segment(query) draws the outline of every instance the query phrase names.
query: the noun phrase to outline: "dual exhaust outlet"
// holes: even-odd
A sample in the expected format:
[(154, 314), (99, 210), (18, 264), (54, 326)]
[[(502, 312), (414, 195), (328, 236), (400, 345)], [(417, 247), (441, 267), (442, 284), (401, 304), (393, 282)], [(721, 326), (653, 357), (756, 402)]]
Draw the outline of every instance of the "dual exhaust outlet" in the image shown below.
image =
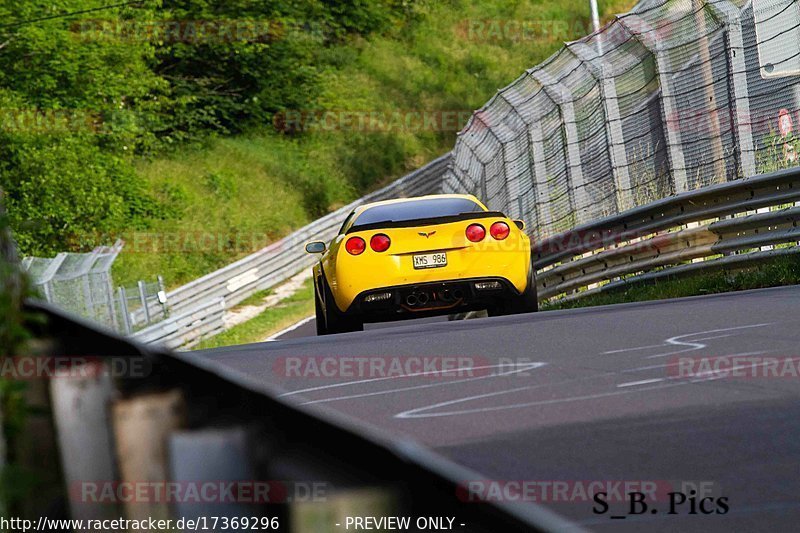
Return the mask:
[(439, 291), (435, 291), (430, 294), (424, 291), (414, 292), (405, 297), (405, 303), (410, 307), (424, 307), (433, 299), (440, 302), (449, 303), (462, 299), (464, 296), (462, 289), (456, 289), (452, 290), (448, 289), (444, 289)]

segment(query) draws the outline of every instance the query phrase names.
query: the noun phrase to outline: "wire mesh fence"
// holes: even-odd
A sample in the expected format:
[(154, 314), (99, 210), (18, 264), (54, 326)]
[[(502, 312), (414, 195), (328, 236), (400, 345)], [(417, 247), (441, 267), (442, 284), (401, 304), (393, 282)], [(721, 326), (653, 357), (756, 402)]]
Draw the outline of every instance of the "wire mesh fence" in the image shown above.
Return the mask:
[(459, 135), (443, 186), (444, 192), (471, 192), (485, 200), (491, 207), (525, 220), (534, 238), (544, 238), (603, 217), (614, 215), (674, 194), (796, 165), (800, 147), (793, 127), (800, 122), (800, 8), (797, 0), (643, 0), (629, 13), (618, 16), (597, 33), (567, 44), (549, 59), (526, 72), (477, 111)]
[(168, 314), (166, 291), (163, 279), (159, 276), (153, 281), (139, 281), (136, 285), (128, 287), (121, 286), (115, 288), (111, 273), (111, 267), (124, 246), (123, 241), (118, 241), (112, 246), (101, 246), (88, 253), (61, 253), (53, 258), (25, 257), (22, 261), (22, 269), (26, 271), (35, 290), (47, 301), (83, 317), (96, 321), (125, 334), (130, 334), (149, 325), (167, 318)]
[(120, 330), (120, 316), (116, 305), (111, 274), (111, 266), (123, 247), (122, 241), (118, 241), (112, 246), (101, 246), (88, 253), (61, 253), (53, 258), (28, 257), (22, 260), (22, 267), (28, 274), (32, 284), (46, 300), (74, 313), (106, 325), (116, 330)]
[(119, 307), (119, 314), (122, 318), (121, 329), (125, 334), (130, 334), (149, 325), (166, 319), (169, 315), (165, 284), (161, 275), (154, 281), (139, 280), (135, 286), (120, 286), (117, 290), (117, 300)]

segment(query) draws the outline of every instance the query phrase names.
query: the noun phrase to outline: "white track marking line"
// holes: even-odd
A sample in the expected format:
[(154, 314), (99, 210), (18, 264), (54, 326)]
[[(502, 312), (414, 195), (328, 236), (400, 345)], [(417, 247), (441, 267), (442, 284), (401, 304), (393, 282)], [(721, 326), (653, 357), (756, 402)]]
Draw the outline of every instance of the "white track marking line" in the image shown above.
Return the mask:
[[(438, 403), (398, 413), (393, 417), (402, 419), (415, 418), (428, 418), (482, 413), (536, 406), (597, 399), (631, 393), (663, 389), (678, 386), (707, 382), (724, 378), (731, 371), (754, 366), (766, 366), (770, 361), (766, 361), (757, 365), (743, 365), (734, 367), (707, 378), (694, 379), (678, 376), (670, 376), (666, 378), (658, 378), (657, 382), (667, 382), (660, 385), (648, 387), (628, 389), (603, 393), (557, 399), (543, 400), (499, 406), (420, 414), (440, 407), (467, 402), (478, 399), (488, 398), (541, 387), (541, 385), (522, 387), (467, 397)], [(732, 357), (758, 354), (767, 352), (752, 352), (740, 354), (730, 355), (724, 357)], [(674, 366), (678, 363), (655, 365), (655, 367), (665, 367)], [(642, 382), (633, 382), (627, 385), (646, 384)], [(648, 369), (654, 367), (642, 367)]]
[(666, 378), (654, 378), (652, 379), (648, 379), (637, 381), (618, 384), (616, 388), (622, 388), (655, 383), (664, 381)]
[(688, 336), (688, 335), (677, 336), (666, 340), (665, 342), (665, 346), (671, 345), (674, 346), (686, 346), (686, 349), (679, 350), (648, 356), (644, 359), (651, 359), (665, 357), (700, 350), (708, 347), (708, 345), (697, 341), (703, 341), (729, 337), (734, 335), (730, 334), (726, 334), (722, 335), (719, 335), (694, 339), (694, 342), (688, 341), (684, 341), (678, 340)]
[[(313, 400), (301, 403), (301, 405), (306, 405), (331, 402), (352, 399), (391, 394), (408, 391), (429, 388), (438, 387), (460, 383), (468, 382), (495, 377), (504, 376), (510, 374), (497, 374), (499, 375), (484, 376), (472, 378), (467, 378), (459, 380), (421, 385), (405, 387), (365, 393)], [(529, 368), (516, 371), (519, 372), (530, 370)]]
[[(308, 401), (300, 405), (304, 405), (383, 395), (468, 382), (495, 377), (501, 377), (523, 372), (543, 366), (547, 363), (518, 363), (513, 365), (505, 364), (460, 368), (447, 372), (453, 372), (510, 366), (524, 365), (524, 368), (488, 376), (482, 376), (428, 384), (384, 390), (368, 393), (355, 394)], [(680, 362), (652, 365), (628, 369), (617, 372), (604, 372), (595, 375), (550, 383), (533, 385), (513, 390), (533, 389), (604, 378), (626, 373), (632, 373), (669, 367), (678, 366)], [(380, 381), (420, 376), (430, 374), (437, 374), (443, 371), (429, 371), (418, 373), (345, 382), (298, 390), (281, 394), (280, 396), (288, 396), (302, 393)], [(668, 379), (680, 379), (680, 376), (672, 376), (668, 378), (656, 378), (617, 385), (618, 388), (658, 382)], [(729, 354), (721, 357), (740, 357), (766, 354), (768, 351)], [(694, 382), (708, 381), (719, 378), (713, 377), (712, 379), (704, 378), (692, 380)], [(510, 391), (497, 391), (501, 394)]]
[(302, 326), (315, 319), (315, 315), (307, 317), (296, 323), (274, 334), (265, 341), (267, 342), (273, 342), (279, 340), (280, 337)]
[(643, 350), (661, 347), (667, 347), (672, 346), (685, 348), (664, 353), (647, 356), (647, 359), (663, 357), (699, 350), (707, 347), (707, 345), (698, 341), (704, 341), (732, 336), (733, 334), (714, 335), (709, 337), (691, 338), (696, 336), (713, 334), (767, 326), (773, 323), (762, 323), (760, 324), (755, 324), (710, 330), (697, 332), (675, 336), (667, 339), (660, 345), (650, 345), (607, 351), (601, 353), (601, 355), (608, 355), (626, 352)]
[(642, 350), (653, 348), (659, 348), (664, 347), (663, 342), (662, 344), (642, 346), (638, 347), (619, 349), (602, 352), (601, 355), (607, 355), (626, 352)]
[[(679, 365), (680, 361), (677, 362), (657, 365), (653, 365), (621, 370), (620, 373), (630, 373), (662, 368), (666, 368)], [(759, 355), (770, 353), (770, 351), (755, 351), (753, 352), (746, 352), (716, 356), (712, 357), (726, 357), (730, 358), (735, 357), (741, 357)]]
[(525, 387), (472, 396), (450, 401), (442, 402), (406, 411), (396, 414), (394, 418), (406, 419), (413, 418), (427, 418), (482, 413), (536, 406), (598, 399), (601, 398), (661, 389), (691, 384), (688, 380), (679, 382), (669, 383), (649, 387), (629, 389), (568, 398), (545, 400), (498, 406), (421, 414), (425, 411), (478, 399), (486, 398), (519, 391), (529, 388)]
[[(367, 379), (331, 384), (303, 389), (287, 392), (279, 396), (289, 396), (303, 393), (375, 382), (431, 375), (445, 374), (478, 370), (507, 367), (523, 367), (515, 370), (491, 375), (466, 378), (458, 380), (435, 383), (408, 388), (404, 388), (401, 390), (412, 390), (415, 388), (426, 388), (431, 386), (446, 385), (496, 377), (506, 376), (538, 368), (548, 364), (543, 362), (528, 362), (524, 363), (503, 363), (499, 364), (470, 367), (461, 367), (453, 369), (428, 371)], [(395, 391), (391, 389), (380, 393), (390, 393)], [(335, 399), (325, 400), (326, 401), (332, 401)]]

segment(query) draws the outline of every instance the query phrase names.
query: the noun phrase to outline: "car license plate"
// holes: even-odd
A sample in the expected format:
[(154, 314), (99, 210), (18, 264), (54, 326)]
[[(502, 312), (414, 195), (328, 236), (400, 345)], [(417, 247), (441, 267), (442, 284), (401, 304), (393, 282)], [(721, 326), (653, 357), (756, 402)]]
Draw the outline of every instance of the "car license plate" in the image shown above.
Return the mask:
[(439, 253), (423, 254), (413, 255), (413, 265), (415, 269), (422, 269), (443, 267), (447, 265), (447, 259), (445, 251)]

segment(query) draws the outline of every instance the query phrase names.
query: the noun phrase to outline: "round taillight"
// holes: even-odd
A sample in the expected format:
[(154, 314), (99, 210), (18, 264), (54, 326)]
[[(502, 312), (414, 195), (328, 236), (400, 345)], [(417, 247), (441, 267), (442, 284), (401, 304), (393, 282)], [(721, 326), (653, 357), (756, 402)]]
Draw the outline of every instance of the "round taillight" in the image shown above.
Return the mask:
[(382, 234), (377, 234), (371, 237), (370, 243), (370, 247), (376, 252), (383, 252), (387, 250), (390, 246), (391, 242), (390, 238), (386, 235)]
[(496, 222), (490, 226), (490, 233), (493, 238), (497, 240), (503, 240), (509, 236), (510, 230), (509, 226), (504, 222)]
[(478, 242), (482, 241), (485, 237), (486, 233), (484, 227), (479, 224), (470, 224), (466, 229), (466, 236), (470, 242)]
[(348, 253), (352, 255), (359, 255), (365, 251), (366, 245), (365, 241), (360, 237), (352, 237), (346, 241), (345, 247)]

